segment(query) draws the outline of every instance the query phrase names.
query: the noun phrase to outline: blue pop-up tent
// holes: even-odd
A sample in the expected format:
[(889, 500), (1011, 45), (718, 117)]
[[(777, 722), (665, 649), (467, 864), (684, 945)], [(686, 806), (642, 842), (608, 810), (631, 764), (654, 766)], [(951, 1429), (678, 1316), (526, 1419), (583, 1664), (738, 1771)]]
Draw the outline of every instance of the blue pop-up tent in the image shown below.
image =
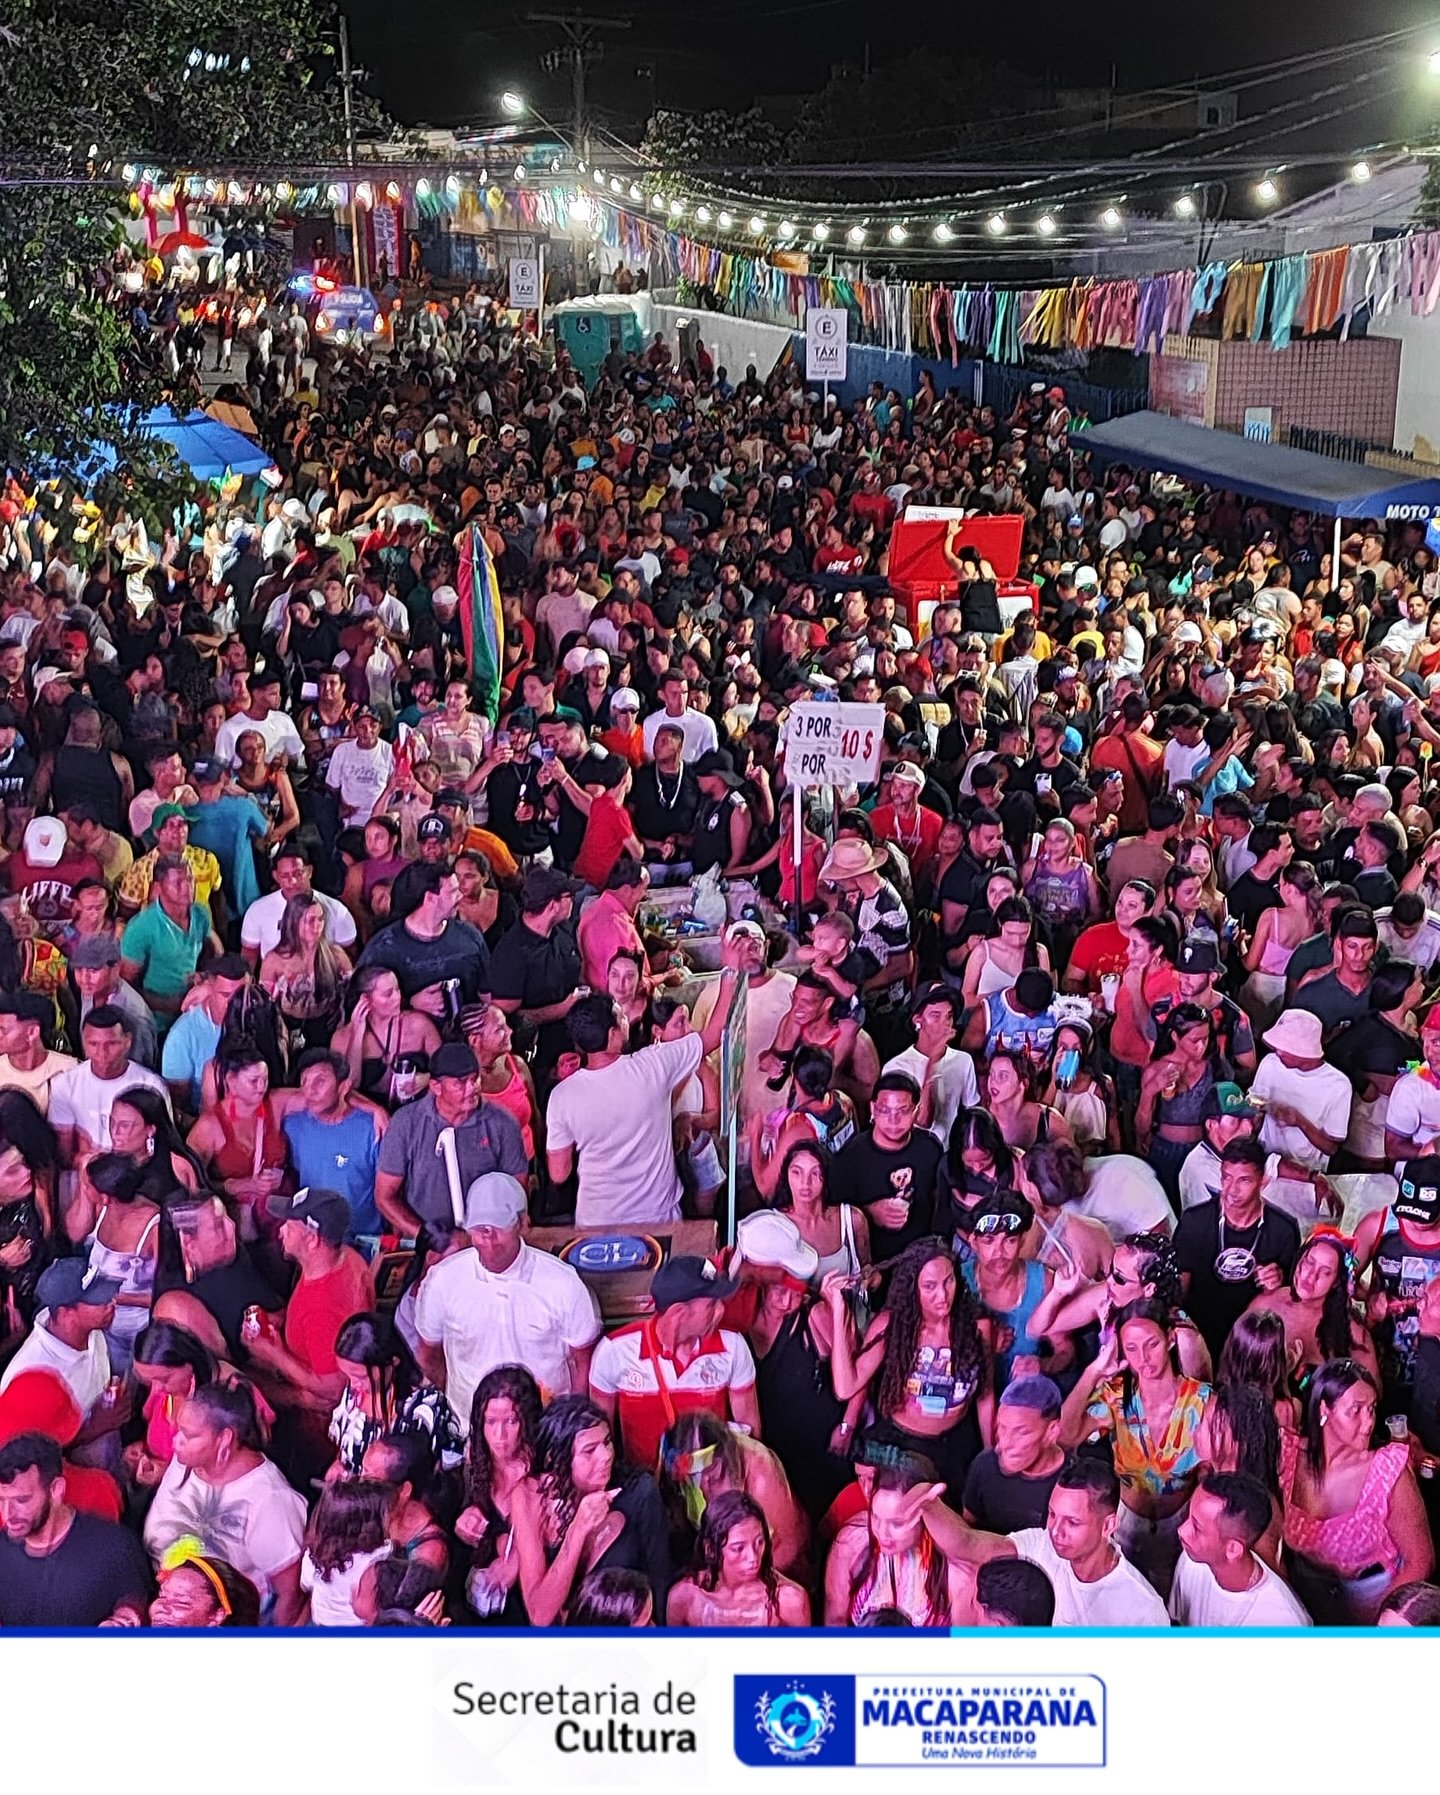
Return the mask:
[(198, 409), (181, 418), (169, 407), (158, 407), (142, 419), (139, 426), (140, 432), (171, 444), (179, 458), (199, 480), (218, 480), (230, 475), (255, 476), (275, 464), (264, 449), (239, 432), (221, 423)]

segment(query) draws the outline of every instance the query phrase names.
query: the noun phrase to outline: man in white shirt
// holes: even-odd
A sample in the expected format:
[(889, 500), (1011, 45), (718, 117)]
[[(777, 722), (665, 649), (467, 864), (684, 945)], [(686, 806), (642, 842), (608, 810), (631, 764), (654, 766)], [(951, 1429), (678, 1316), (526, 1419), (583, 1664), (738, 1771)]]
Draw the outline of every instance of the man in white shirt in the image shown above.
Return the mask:
[(702, 1033), (692, 1033), (627, 1054), (628, 1021), (610, 997), (596, 993), (576, 1001), (567, 1017), (571, 1038), (585, 1065), (559, 1082), (549, 1097), (546, 1120), (548, 1171), (553, 1184), (562, 1184), (579, 1164), (576, 1224), (585, 1227), (671, 1222), (679, 1218), (682, 1190), (675, 1162), (670, 1095), (698, 1071), (703, 1056), (719, 1046), (737, 974), (729, 969), (721, 975), (722, 993)]
[(713, 751), (719, 746), (716, 723), (706, 714), (688, 708), (686, 677), (680, 668), (670, 668), (660, 676), (658, 691), (663, 707), (646, 718), (642, 726), (642, 737), (646, 759), (653, 759), (655, 735), (666, 721), (678, 727), (684, 732), (683, 762), (690, 766), (705, 753)]
[[(310, 894), (313, 870), (302, 848), (291, 844), (284, 844), (271, 865), (278, 889), (258, 899), (247, 908), (242, 921), (241, 944), (245, 960), (253, 967), (258, 967), (264, 957), (278, 946), (285, 907), (292, 895)], [(326, 914), (329, 937), (333, 945), (349, 948), (357, 939), (354, 917), (337, 900), (324, 893), (314, 893)]]
[(1417, 893), (1403, 892), (1397, 895), (1393, 905), (1375, 912), (1378, 942), (1391, 958), (1404, 961), (1425, 972), (1431, 971), (1440, 959), (1440, 914), (1427, 908)]
[(466, 1194), (464, 1219), (470, 1247), (433, 1263), (419, 1286), (415, 1314), (421, 1364), (426, 1376), (444, 1390), (455, 1413), (468, 1423), (475, 1389), (487, 1373), (503, 1365), (523, 1365), (534, 1376), (546, 1399), (587, 1390), (591, 1355), (602, 1331), (594, 1297), (574, 1269), (523, 1240), (527, 1208), (524, 1187), (511, 1175), (493, 1171), (474, 1180)]
[(37, 1311), (32, 1329), (0, 1375), (0, 1391), (5, 1390), (17, 1375), (26, 1370), (47, 1370), (58, 1376), (66, 1385), (87, 1420), (107, 1387), (111, 1372), (104, 1330), (113, 1324), (120, 1282), (99, 1276), (82, 1257), (57, 1258), (41, 1273), (36, 1285)]
[[(1304, 1224), (1313, 1225), (1318, 1215), (1314, 1174), (1327, 1171), (1331, 1155), (1339, 1151), (1347, 1135), (1354, 1092), (1348, 1077), (1324, 1059), (1321, 1018), (1306, 1010), (1286, 1009), (1261, 1039), (1273, 1050), (1261, 1062), (1251, 1086), (1250, 1097), (1263, 1103), (1265, 1112), (1259, 1139), (1267, 1153), (1280, 1155), (1279, 1175), (1266, 1189), (1266, 1200)], [(1287, 1162), (1297, 1176), (1287, 1176)]]
[(239, 766), (237, 746), (240, 736), (253, 729), (265, 740), (267, 765), (286, 755), (292, 765), (303, 767), (305, 763), (304, 745), (293, 718), (281, 707), (282, 683), (278, 672), (267, 669), (250, 675), (251, 702), (247, 709), (227, 719), (217, 732), (216, 757), (233, 767)]
[(881, 1070), (907, 1072), (921, 1088), (921, 1100), (917, 1118), (918, 1125), (929, 1130), (944, 1144), (948, 1143), (952, 1126), (961, 1107), (978, 1107), (980, 1099), (973, 1057), (952, 1044), (963, 1019), (963, 1002), (951, 988), (938, 983), (923, 987), (915, 997), (910, 1014), (916, 1033), (916, 1043), (888, 1061)]
[(345, 824), (350, 827), (361, 827), (371, 818), (380, 795), (388, 785), (394, 769), (394, 753), (391, 745), (380, 738), (380, 718), (377, 709), (366, 705), (355, 713), (355, 738), (341, 741), (331, 753), (326, 783), (339, 796)]
[(1243, 1473), (1210, 1473), (1195, 1490), (1178, 1533), (1183, 1552), (1176, 1566), (1168, 1610), (1175, 1625), (1185, 1627), (1308, 1627), (1312, 1619), (1289, 1587), (1252, 1549), (1272, 1524), (1272, 1501), (1261, 1482)]
[(561, 643), (570, 635), (585, 632), (597, 602), (595, 598), (578, 589), (573, 570), (557, 564), (552, 570), (550, 588), (540, 600), (536, 610), (536, 622), (549, 638), (552, 654), (558, 656)]
[(132, 1061), (133, 1024), (126, 1012), (109, 1003), (92, 1008), (81, 1025), (81, 1039), (84, 1061), (57, 1077), (51, 1085), (48, 1120), (58, 1134), (62, 1162), (68, 1166), (111, 1147), (110, 1115), (115, 1099), (136, 1088), (145, 1088), (158, 1093), (168, 1109), (171, 1100), (163, 1078)]
[(1392, 1163), (1429, 1153), (1440, 1134), (1440, 1010), (1438, 1004), (1431, 1007), (1420, 1020), (1420, 1036), (1423, 1065), (1415, 1071), (1402, 1074), (1391, 1087), (1385, 1111), (1385, 1155)]
[(1204, 717), (1194, 706), (1187, 704), (1178, 707), (1171, 722), (1170, 738), (1166, 745), (1162, 763), (1168, 791), (1178, 784), (1189, 781), (1211, 757), (1203, 739)]
[(1082, 1458), (1063, 1468), (1052, 1491), (1046, 1527), (1011, 1533), (1005, 1542), (1016, 1555), (1041, 1567), (1056, 1591), (1055, 1626), (1169, 1626), (1169, 1616), (1158, 1593), (1112, 1543), (1119, 1516), (1119, 1484), (1112, 1467), (1100, 1460)]
[(1084, 1166), (1086, 1181), (1084, 1193), (1074, 1204), (1079, 1213), (1101, 1223), (1117, 1242), (1134, 1233), (1155, 1232), (1168, 1235), (1174, 1230), (1175, 1214), (1159, 1180), (1147, 1162), (1133, 1155), (1114, 1154), (1085, 1159)]

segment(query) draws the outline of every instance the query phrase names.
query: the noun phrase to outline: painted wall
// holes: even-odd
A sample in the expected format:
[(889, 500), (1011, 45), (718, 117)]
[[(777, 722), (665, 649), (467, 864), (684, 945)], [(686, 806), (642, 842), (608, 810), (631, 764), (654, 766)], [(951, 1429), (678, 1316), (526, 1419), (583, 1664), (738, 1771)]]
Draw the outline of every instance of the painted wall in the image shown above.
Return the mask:
[(1393, 441), (1396, 448), (1428, 461), (1440, 460), (1440, 310), (1428, 316), (1414, 317), (1406, 306), (1396, 306), (1380, 321), (1372, 321), (1368, 328), (1369, 338), (1387, 338), (1398, 345), (1400, 354), (1398, 389)]

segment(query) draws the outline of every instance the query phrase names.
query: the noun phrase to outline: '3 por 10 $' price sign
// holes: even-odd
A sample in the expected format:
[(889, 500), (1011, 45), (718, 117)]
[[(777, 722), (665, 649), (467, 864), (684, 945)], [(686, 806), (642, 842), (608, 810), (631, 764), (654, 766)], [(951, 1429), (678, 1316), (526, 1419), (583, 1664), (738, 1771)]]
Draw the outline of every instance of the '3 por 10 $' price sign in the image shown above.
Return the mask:
[(788, 719), (785, 738), (785, 768), (788, 781), (795, 786), (860, 785), (873, 781), (878, 774), (886, 708), (880, 704), (845, 702), (810, 703), (797, 704)]

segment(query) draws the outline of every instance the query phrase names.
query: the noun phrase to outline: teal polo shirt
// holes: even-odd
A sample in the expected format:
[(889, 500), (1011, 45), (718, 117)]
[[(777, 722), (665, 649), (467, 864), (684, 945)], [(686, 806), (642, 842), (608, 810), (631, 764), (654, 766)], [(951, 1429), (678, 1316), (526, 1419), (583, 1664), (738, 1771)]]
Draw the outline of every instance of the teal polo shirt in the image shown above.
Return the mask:
[[(143, 996), (176, 999), (182, 997), (196, 969), (210, 931), (209, 909), (198, 904), (192, 905), (188, 930), (179, 928), (156, 901), (148, 905), (128, 923), (121, 937), (121, 957), (141, 967), (138, 981)], [(163, 1034), (175, 1018), (156, 1011), (157, 1029)]]

